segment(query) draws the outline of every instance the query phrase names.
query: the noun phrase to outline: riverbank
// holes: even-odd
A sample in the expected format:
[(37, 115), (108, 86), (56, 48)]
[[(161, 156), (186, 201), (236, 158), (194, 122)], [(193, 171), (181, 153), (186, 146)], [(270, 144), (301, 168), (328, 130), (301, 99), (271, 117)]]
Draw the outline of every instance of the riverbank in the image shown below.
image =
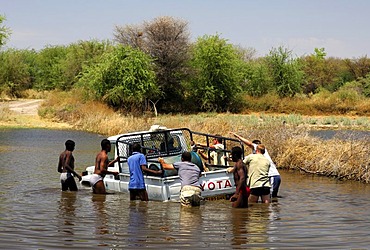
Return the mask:
[(219, 134), (228, 137), (231, 130), (249, 139), (260, 139), (267, 147), (271, 156), (280, 168), (297, 170), (307, 173), (332, 177), (341, 180), (356, 180), (370, 184), (370, 138), (343, 139), (335, 138), (328, 140), (311, 137), (309, 131), (317, 129), (358, 130), (369, 131), (369, 117), (308, 117), (299, 115), (265, 114), (231, 114), (205, 113), (190, 115), (160, 115), (156, 117), (145, 115), (141, 117), (125, 116), (115, 112), (100, 103), (93, 102), (82, 105), (76, 105), (72, 108), (61, 105), (54, 105), (44, 102), (39, 107), (38, 113), (42, 115), (25, 114), (16, 110), (11, 110), (10, 105), (1, 106), (0, 127), (29, 128), (70, 129), (85, 131), (109, 136), (110, 135), (135, 131), (146, 130), (153, 124), (159, 124), (171, 128), (177, 128), (186, 127), (192, 130), (213, 134)]

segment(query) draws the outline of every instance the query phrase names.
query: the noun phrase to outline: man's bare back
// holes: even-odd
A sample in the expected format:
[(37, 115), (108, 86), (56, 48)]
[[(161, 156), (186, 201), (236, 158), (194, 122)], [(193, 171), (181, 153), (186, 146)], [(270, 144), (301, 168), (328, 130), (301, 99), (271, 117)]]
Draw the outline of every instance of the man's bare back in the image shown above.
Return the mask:
[(95, 161), (95, 166), (94, 173), (93, 177), (96, 178), (97, 176), (97, 181), (92, 184), (93, 193), (100, 194), (106, 194), (105, 186), (103, 180), (106, 174), (110, 174), (117, 175), (120, 173), (116, 172), (108, 171), (108, 167), (113, 165), (114, 163), (118, 161), (118, 157), (114, 160), (110, 162), (109, 163), (108, 157), (108, 153), (111, 149), (111, 145), (109, 140), (105, 139), (103, 139), (101, 143), (101, 150), (97, 155)]

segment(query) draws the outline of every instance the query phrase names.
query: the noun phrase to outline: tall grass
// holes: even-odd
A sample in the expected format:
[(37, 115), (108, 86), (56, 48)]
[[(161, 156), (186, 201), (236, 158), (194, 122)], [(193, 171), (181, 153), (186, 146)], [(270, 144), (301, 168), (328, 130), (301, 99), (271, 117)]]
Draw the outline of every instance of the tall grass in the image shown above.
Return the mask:
[(280, 168), (294, 169), (310, 173), (335, 177), (339, 179), (349, 179), (362, 181), (368, 183), (370, 182), (370, 138), (342, 140), (337, 138), (330, 140), (322, 140), (309, 136), (310, 129), (320, 127), (335, 126), (335, 128), (354, 128), (359, 127), (366, 130), (370, 130), (370, 121), (368, 117), (343, 117), (339, 116), (319, 117), (309, 117), (298, 114), (289, 114), (271, 115), (263, 113), (241, 114), (233, 114), (203, 113), (191, 115), (161, 115), (157, 117), (146, 115), (140, 117), (130, 116), (124, 116), (98, 102), (81, 102), (81, 98), (77, 98), (73, 95), (68, 95), (64, 93), (56, 93), (44, 103), (39, 112), (41, 116), (70, 123), (77, 129), (108, 135), (117, 134), (148, 129), (152, 124), (158, 124), (171, 128), (177, 128), (186, 127), (192, 130), (213, 134), (219, 134), (229, 137), (232, 130), (249, 139), (260, 139), (267, 147), (270, 154)]
[(370, 116), (370, 98), (364, 98), (356, 93), (340, 91), (333, 93), (323, 91), (313, 96), (296, 95), (294, 98), (280, 98), (273, 94), (270, 94), (262, 97), (254, 98), (246, 95), (244, 101), (246, 104), (246, 109), (245, 113), (252, 112), (265, 112), (272, 113), (291, 114), (291, 113), (311, 116), (318, 115), (345, 115)]
[(307, 136), (299, 136), (297, 137), (292, 137), (285, 141), (284, 145), (279, 151), (275, 159), (278, 165), (291, 169), (297, 169), (309, 173), (333, 177), (339, 179), (358, 180), (366, 183), (370, 183), (370, 138), (355, 139), (341, 140), (337, 138), (326, 141)]

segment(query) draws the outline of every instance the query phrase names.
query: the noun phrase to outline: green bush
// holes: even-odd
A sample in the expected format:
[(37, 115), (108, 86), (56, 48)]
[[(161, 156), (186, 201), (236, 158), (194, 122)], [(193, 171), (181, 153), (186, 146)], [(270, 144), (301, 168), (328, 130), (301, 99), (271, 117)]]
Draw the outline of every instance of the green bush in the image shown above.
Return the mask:
[(234, 106), (240, 96), (238, 95), (241, 90), (241, 82), (244, 76), (243, 69), (245, 66), (244, 62), (240, 57), (240, 53), (230, 44), (226, 40), (221, 38), (217, 35), (212, 36), (204, 36), (198, 39), (193, 48), (193, 56), (191, 60), (191, 65), (196, 73), (190, 84), (189, 97), (196, 103), (198, 103), (198, 111), (215, 111), (220, 112), (233, 110)]
[(82, 87), (90, 93), (95, 100), (102, 100), (113, 107), (129, 110), (138, 105), (140, 108), (144, 108), (146, 100), (159, 96), (159, 90), (155, 82), (155, 73), (152, 67), (152, 61), (147, 55), (140, 51), (128, 46), (117, 45), (112, 52), (104, 54), (100, 63), (86, 68), (78, 82), (78, 86)]

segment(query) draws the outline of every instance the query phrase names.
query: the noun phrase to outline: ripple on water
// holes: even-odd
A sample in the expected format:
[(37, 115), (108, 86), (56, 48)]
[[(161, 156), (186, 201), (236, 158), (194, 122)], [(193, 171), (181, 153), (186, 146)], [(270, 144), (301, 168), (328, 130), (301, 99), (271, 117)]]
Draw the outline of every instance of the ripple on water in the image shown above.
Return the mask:
[[(232, 209), (230, 203), (224, 200), (210, 201), (200, 208), (182, 209), (179, 203), (171, 202), (129, 202), (128, 194), (92, 195), (90, 188), (80, 188), (78, 193), (60, 191), (59, 175), (56, 171), (56, 161), (66, 139), (75, 139), (77, 146), (75, 154), (76, 163), (93, 160), (102, 137), (85, 133), (32, 130), (32, 134), (22, 130), (4, 136), (0, 131), (0, 148), (12, 148), (0, 151), (1, 162), (10, 162), (10, 166), (0, 166), (0, 174), (2, 178), (2, 188), (0, 195), (0, 244), (2, 249), (111, 249), (154, 248), (197, 249), (204, 248), (227, 249), (234, 248), (243, 249), (248, 248), (311, 249), (315, 248), (336, 249), (367, 248), (369, 244), (367, 232), (370, 225), (370, 201), (365, 198), (370, 196), (370, 186), (355, 182), (339, 182), (331, 179), (314, 177), (281, 170), (282, 180), (279, 202), (270, 205), (256, 204), (247, 209)], [(79, 170), (83, 169), (81, 165), (77, 165)]]

